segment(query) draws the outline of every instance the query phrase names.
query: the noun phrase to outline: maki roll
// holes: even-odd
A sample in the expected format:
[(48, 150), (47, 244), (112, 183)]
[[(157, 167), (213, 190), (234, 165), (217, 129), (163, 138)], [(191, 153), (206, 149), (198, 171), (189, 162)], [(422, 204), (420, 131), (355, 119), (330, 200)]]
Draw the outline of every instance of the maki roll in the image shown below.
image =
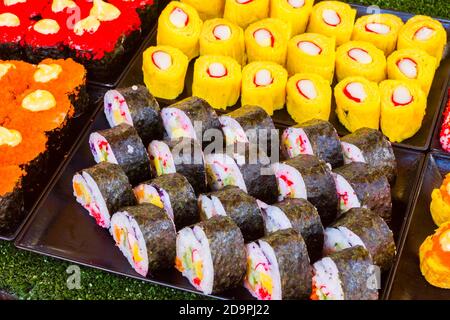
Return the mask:
[(373, 263), (378, 266), (384, 271), (388, 271), (394, 261), (396, 250), (393, 234), (389, 227), (383, 219), (368, 209), (362, 208), (353, 208), (344, 214), (335, 222), (325, 230), (324, 237), (325, 238), (323, 250), (325, 256), (355, 246), (362, 246), (368, 250), (373, 260)]
[(439, 66), (447, 43), (447, 33), (444, 27), (439, 21), (427, 16), (418, 15), (411, 18), (406, 23), (401, 29), (398, 36), (397, 49), (404, 49), (408, 48), (413, 49), (421, 49), (425, 51), (430, 55), (436, 57), (436, 68)]
[(438, 226), (440, 226), (447, 222), (450, 222), (450, 174), (446, 174), (445, 178), (440, 187), (433, 190), (431, 196), (430, 212), (434, 222)]
[(133, 126), (136, 130), (146, 146), (152, 140), (157, 139), (161, 139), (163, 135), (163, 131), (159, 105), (155, 98), (150, 94), (145, 86), (139, 85), (135, 85), (131, 87), (111, 90), (104, 95), (104, 112), (107, 120), (111, 128), (115, 127), (123, 123)]
[(351, 37), (354, 25), (356, 14), (356, 10), (351, 8), (351, 6), (345, 3), (337, 1), (322, 1), (313, 6), (309, 22), (307, 32), (313, 33), (317, 33), (336, 38), (336, 44), (339, 46), (349, 41)]
[(405, 80), (387, 80), (380, 83), (381, 105), (381, 131), (387, 136), (391, 142), (400, 142), (413, 136), (418, 132), (422, 125), (422, 122), (426, 112), (427, 102), (427, 97), (417, 82)]
[(403, 21), (395, 15), (391, 14), (374, 14), (363, 16), (357, 19), (353, 29), (352, 40), (357, 41), (363, 41), (371, 43), (384, 52), (386, 56), (390, 55), (396, 48), (399, 31), (403, 25)]
[(246, 242), (258, 239), (264, 236), (264, 223), (257, 200), (243, 191), (239, 188), (234, 186), (228, 186), (221, 190), (207, 194), (200, 195), (198, 202), (198, 206), (202, 220), (206, 220), (216, 216), (229, 216), (240, 229)]
[(225, 109), (236, 104), (240, 96), (242, 74), (241, 73), (241, 65), (232, 58), (224, 56), (201, 56), (196, 60), (194, 68), (194, 76), (192, 86), (192, 95), (205, 99), (214, 109)]
[(150, 161), (145, 147), (135, 128), (127, 124), (123, 123), (113, 128), (101, 131), (91, 133), (89, 140), (89, 145), (95, 161), (98, 163), (103, 162), (108, 162), (120, 165), (133, 185), (151, 178)]
[(234, 288), (240, 285), (245, 274), (246, 266), (246, 256), (244, 240), (240, 230), (229, 217), (217, 216), (192, 226), (183, 229), (177, 234), (176, 247), (176, 267), (189, 281), (195, 288), (205, 294), (218, 293)]
[(311, 11), (315, 0), (270, 0), (270, 17), (280, 19), (287, 23), (289, 27), (290, 31), (290, 37), (300, 34), (304, 33), (306, 29)]
[(294, 37), (288, 42), (287, 59), (287, 69), (290, 75), (294, 75), (298, 73), (306, 73), (319, 75), (329, 82), (330, 85), (333, 82), (335, 66), (335, 38), (313, 33), (305, 33)]
[(252, 62), (244, 67), (242, 73), (242, 86), (241, 105), (256, 105), (262, 107), (271, 117), (275, 110), (283, 109), (286, 97), (286, 87), (288, 75), (286, 70), (281, 66), (272, 62)]
[(266, 18), (268, 19), (261, 20), (250, 25), (245, 31), (245, 43), (248, 62), (261, 61), (271, 61), (283, 66), (285, 65), (287, 53), (287, 44), (290, 37), (289, 32), (289, 27), (283, 20), (272, 18)]
[(305, 199), (312, 203), (317, 209), (321, 218), (322, 223), (326, 226), (335, 220), (338, 212), (338, 196), (334, 179), (331, 171), (327, 164), (316, 157), (311, 155), (300, 155), (296, 157), (273, 165), (278, 187), (280, 201), (287, 199)]
[(197, 194), (202, 193), (206, 191), (206, 177), (202, 147), (200, 143), (190, 138), (180, 138), (175, 140), (164, 140), (166, 141), (155, 140), (150, 143), (148, 149), (148, 153), (150, 158), (150, 162), (153, 175), (158, 177), (166, 174), (179, 173), (187, 178)]
[(391, 144), (381, 132), (374, 129), (362, 128), (357, 130), (353, 133), (343, 137), (341, 141), (345, 164), (348, 164), (354, 162), (361, 162), (369, 164), (370, 167), (385, 175), (392, 184), (394, 182), (397, 174), (397, 164), (394, 152)]
[(312, 267), (313, 271), (312, 289), (311, 300), (378, 300), (378, 295), (375, 268), (369, 253), (363, 246), (355, 246), (332, 254), (315, 263)]
[(282, 134), (281, 143), (281, 150), (283, 155), (288, 159), (297, 157), (302, 154), (307, 154), (314, 155), (329, 164), (334, 168), (342, 166), (344, 162), (343, 154), (339, 137), (335, 128), (329, 122), (315, 119), (300, 124), (294, 127), (287, 128)]
[(119, 248), (135, 271), (146, 278), (148, 273), (152, 274), (158, 271), (172, 268), (176, 252), (176, 232), (173, 223), (162, 209), (150, 204), (142, 204), (140, 205), (121, 208), (120, 211), (114, 214), (111, 219), (111, 226), (110, 231), (116, 244)]
[(260, 300), (272, 300), (307, 299), (311, 291), (311, 269), (305, 242), (299, 234), (292, 229), (288, 229), (275, 232), (255, 242), (250, 243), (246, 245), (247, 261), (247, 270), (244, 281), (244, 285), (254, 297)]
[(389, 224), (391, 220), (392, 208), (391, 188), (386, 176), (378, 171), (373, 169), (367, 163), (354, 162), (334, 170), (333, 175), (335, 182), (337, 192), (339, 196), (339, 209), (341, 214), (346, 212), (353, 208), (368, 208), (381, 217)]
[(348, 77), (359, 76), (366, 78), (368, 81), (379, 82), (386, 79), (387, 66), (386, 62), (386, 58), (383, 51), (379, 49), (371, 43), (360, 41), (351, 41), (340, 46), (336, 51), (336, 74), (339, 82)]
[(324, 240), (324, 229), (319, 215), (316, 208), (308, 201), (304, 199), (286, 199), (279, 203), (269, 206), (262, 204), (261, 209), (263, 216), (266, 230), (268, 234), (272, 233), (279, 230), (292, 229), (299, 233), (303, 238), (306, 244), (308, 251), (310, 260), (314, 262), (321, 258)]
[(381, 100), (379, 86), (374, 82), (372, 82), (362, 77), (350, 77), (343, 80), (337, 84), (334, 90), (334, 94), (336, 103), (336, 113), (340, 122), (348, 131), (353, 132), (361, 128), (367, 128), (378, 129), (380, 121), (380, 102)]
[(81, 171), (75, 174), (72, 181), (73, 185), (74, 194), (76, 201), (82, 205), (96, 221), (98, 225), (104, 228), (110, 228), (110, 223), (111, 215), (116, 212), (121, 208), (127, 206), (133, 206), (136, 202), (131, 185), (126, 175), (119, 165), (106, 162), (102, 162), (92, 167)]
[(203, 23), (199, 16), (197, 11), (191, 6), (185, 3), (177, 1), (171, 1), (162, 12), (158, 20), (157, 45), (176, 47), (180, 50), (191, 60), (199, 55), (199, 38)]
[(20, 222), (24, 214), (24, 203), (22, 185), (22, 177), (24, 174), (23, 170), (18, 166), (6, 166), (4, 167), (0, 167), (0, 173), (2, 178), (0, 186), (0, 232), (4, 234), (8, 233), (15, 229)]
[(265, 18), (269, 16), (269, 0), (225, 0), (224, 17), (227, 21), (228, 20), (244, 29), (252, 23)]
[(286, 89), (287, 93), (286, 104), (288, 113), (291, 115), (292, 119), (298, 123), (302, 123), (313, 119), (328, 120), (331, 112), (331, 103), (332, 91), (328, 80), (323, 79), (320, 75), (314, 74), (296, 74), (288, 80)]
[(190, 5), (196, 9), (200, 17), (204, 21), (210, 19), (217, 18), (223, 16), (224, 6), (225, 4), (225, 0), (210, 0), (206, 2), (201, 0), (182, 0), (180, 1)]
[(147, 182), (141, 184), (133, 189), (138, 203), (149, 203), (163, 209), (174, 223), (177, 229), (178, 230), (184, 227), (195, 223), (199, 221), (199, 216), (197, 210), (197, 200), (193, 188), (185, 177), (178, 173), (174, 173), (161, 176)]
[(208, 20), (204, 22), (199, 41), (200, 45), (200, 55), (211, 55), (218, 56), (216, 55), (228, 56), (232, 58), (242, 65), (245, 65), (246, 61), (245, 47), (244, 32), (242, 28), (224, 19), (217, 19)]
[(394, 80), (414, 80), (418, 82), (426, 95), (428, 95), (434, 79), (436, 67), (436, 58), (430, 55), (424, 51), (416, 48), (410, 49), (403, 49), (396, 51), (389, 56), (387, 60), (387, 64), (388, 78)]

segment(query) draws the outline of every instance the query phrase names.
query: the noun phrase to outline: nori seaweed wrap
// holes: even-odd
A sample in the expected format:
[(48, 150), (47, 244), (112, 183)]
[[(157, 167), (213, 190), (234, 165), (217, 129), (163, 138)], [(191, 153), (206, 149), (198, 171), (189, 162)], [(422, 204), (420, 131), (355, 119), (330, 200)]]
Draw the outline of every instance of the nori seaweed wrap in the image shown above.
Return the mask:
[(346, 164), (353, 162), (364, 162), (366, 163), (379, 172), (385, 174), (391, 184), (394, 182), (397, 174), (397, 164), (394, 152), (390, 141), (378, 130), (366, 128), (362, 128), (346, 136), (341, 139)]
[(19, 183), (12, 191), (4, 195), (0, 196), (0, 234), (6, 234), (12, 232), (21, 222), (25, 212), (24, 209), (24, 203), (23, 192)]
[(89, 140), (90, 148), (97, 163), (106, 161), (119, 164), (127, 175), (132, 185), (134, 185), (151, 178), (150, 161), (145, 147), (135, 128), (127, 124), (123, 123), (113, 128), (92, 133)]
[(217, 215), (225, 215), (230, 217), (237, 225), (240, 229), (246, 242), (258, 239), (264, 236), (264, 223), (259, 206), (256, 199), (246, 193), (239, 188), (234, 186), (228, 186), (221, 190), (204, 195), (199, 196), (198, 204), (201, 220), (206, 220)]

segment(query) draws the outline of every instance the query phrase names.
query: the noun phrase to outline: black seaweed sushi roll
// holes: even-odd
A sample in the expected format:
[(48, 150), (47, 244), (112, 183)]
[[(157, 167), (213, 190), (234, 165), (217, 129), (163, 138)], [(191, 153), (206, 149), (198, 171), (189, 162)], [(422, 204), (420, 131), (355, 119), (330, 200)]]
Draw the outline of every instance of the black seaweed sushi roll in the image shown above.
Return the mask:
[(390, 185), (385, 175), (377, 170), (372, 169), (368, 164), (358, 162), (354, 162), (334, 170), (334, 177), (336, 184), (336, 189), (339, 196), (339, 208), (341, 213), (345, 213), (352, 208), (366, 207), (374, 212), (384, 219), (388, 223), (390, 223), (392, 211), (392, 202)]
[(334, 168), (344, 165), (344, 158), (339, 137), (335, 128), (329, 122), (322, 120), (314, 119), (293, 127), (287, 128), (283, 133), (281, 140), (281, 149), (284, 156), (288, 159), (293, 158), (299, 155), (304, 154), (314, 155), (329, 164)]
[(120, 165), (133, 185), (151, 178), (150, 161), (145, 147), (135, 128), (127, 124), (123, 123), (113, 128), (101, 131), (91, 133), (89, 140), (89, 144), (94, 158), (97, 163), (102, 162), (108, 162)]
[(156, 99), (150, 94), (145, 86), (141, 85), (134, 85), (132, 87), (110, 90), (104, 95), (104, 111), (109, 124), (112, 128), (124, 123), (134, 126), (146, 146), (153, 140), (159, 140), (163, 138), (163, 129), (159, 105)]
[(254, 297), (260, 300), (271, 300), (306, 299), (310, 296), (312, 279), (310, 263), (305, 243), (301, 235), (292, 229), (286, 229), (277, 231), (255, 242), (250, 243), (246, 245), (247, 255), (247, 272), (244, 281), (244, 285)]
[(174, 173), (161, 176), (147, 182), (142, 183), (134, 189), (135, 195), (139, 203), (150, 203), (164, 209), (173, 221), (177, 229), (178, 230), (186, 226), (194, 224), (200, 220), (197, 205), (197, 199), (194, 190), (185, 177), (178, 173)]
[(176, 244), (176, 267), (189, 281), (195, 288), (205, 294), (218, 293), (241, 285), (246, 269), (246, 254), (244, 240), (240, 230), (230, 217), (216, 216), (193, 226), (185, 228), (178, 232)]
[(390, 141), (378, 130), (366, 128), (362, 128), (342, 138), (341, 141), (345, 164), (348, 164), (354, 162), (361, 162), (366, 163), (381, 173), (385, 174), (392, 184), (395, 180), (397, 172), (397, 164), (394, 152)]
[(344, 214), (335, 222), (325, 230), (325, 235), (324, 256), (350, 247), (358, 245), (365, 247), (369, 252), (373, 260), (374, 264), (380, 267), (384, 271), (388, 270), (392, 265), (396, 252), (396, 248), (392, 232), (384, 220), (379, 216), (368, 209), (362, 208), (353, 208)]
[(230, 216), (240, 229), (246, 242), (258, 239), (264, 236), (264, 223), (259, 206), (256, 199), (246, 193), (239, 188), (234, 186), (227, 186), (222, 190), (202, 195), (201, 194), (198, 200), (198, 205), (200, 212), (200, 217), (204, 220), (210, 219), (214, 216)]
[(135, 206), (123, 208), (112, 216), (110, 231), (117, 245), (135, 271), (144, 277), (160, 270), (172, 268), (175, 259), (176, 247), (176, 232), (173, 223), (162, 209), (150, 204), (143, 204)]
[(1, 183), (0, 184), (0, 231), (2, 234), (6, 234), (10, 233), (18, 226), (22, 219), (24, 214), (24, 203), (22, 183), (23, 170), (18, 166), (6, 166), (0, 168)]
[(176, 172), (185, 176), (193, 187), (196, 193), (198, 194), (206, 192), (206, 175), (203, 152), (201, 144), (196, 140), (189, 138), (181, 138), (174, 140), (155, 140), (150, 143), (148, 149), (153, 176), (159, 176)]
[(136, 200), (132, 188), (126, 175), (123, 170), (119, 165), (106, 162), (102, 162), (90, 168), (81, 171), (75, 174), (73, 178), (73, 185), (74, 195), (78, 203), (82, 205), (96, 221), (98, 225), (105, 228), (109, 228), (111, 215), (122, 207), (136, 205)]

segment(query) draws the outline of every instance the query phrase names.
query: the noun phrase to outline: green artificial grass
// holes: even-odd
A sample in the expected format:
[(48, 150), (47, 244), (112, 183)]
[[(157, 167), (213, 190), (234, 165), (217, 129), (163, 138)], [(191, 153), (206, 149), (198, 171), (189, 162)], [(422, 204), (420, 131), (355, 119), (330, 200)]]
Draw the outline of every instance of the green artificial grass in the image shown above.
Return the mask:
[[(93, 269), (81, 267), (81, 289), (68, 290), (66, 282), (68, 277), (66, 270), (70, 264), (49, 258), (16, 249), (12, 244), (0, 241), (0, 289), (14, 295), (20, 299), (155, 299), (159, 300), (166, 299), (198, 299), (200, 296), (149, 284), (144, 282), (114, 275)], [(366, 5), (377, 5), (381, 7), (418, 14), (422, 14), (450, 19), (450, 0), (346, 0), (344, 1)]]

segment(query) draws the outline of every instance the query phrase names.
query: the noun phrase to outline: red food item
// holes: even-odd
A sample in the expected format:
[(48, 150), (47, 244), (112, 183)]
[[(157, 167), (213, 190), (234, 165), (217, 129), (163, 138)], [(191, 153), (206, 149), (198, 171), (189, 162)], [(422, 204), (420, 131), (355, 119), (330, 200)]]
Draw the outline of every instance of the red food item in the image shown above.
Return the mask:
[[(447, 152), (450, 152), (450, 98), (447, 105), (447, 106), (444, 112), (443, 118), (444, 120), (441, 128), (440, 137), (440, 142), (443, 150)], [(450, 94), (450, 89), (449, 92)]]

